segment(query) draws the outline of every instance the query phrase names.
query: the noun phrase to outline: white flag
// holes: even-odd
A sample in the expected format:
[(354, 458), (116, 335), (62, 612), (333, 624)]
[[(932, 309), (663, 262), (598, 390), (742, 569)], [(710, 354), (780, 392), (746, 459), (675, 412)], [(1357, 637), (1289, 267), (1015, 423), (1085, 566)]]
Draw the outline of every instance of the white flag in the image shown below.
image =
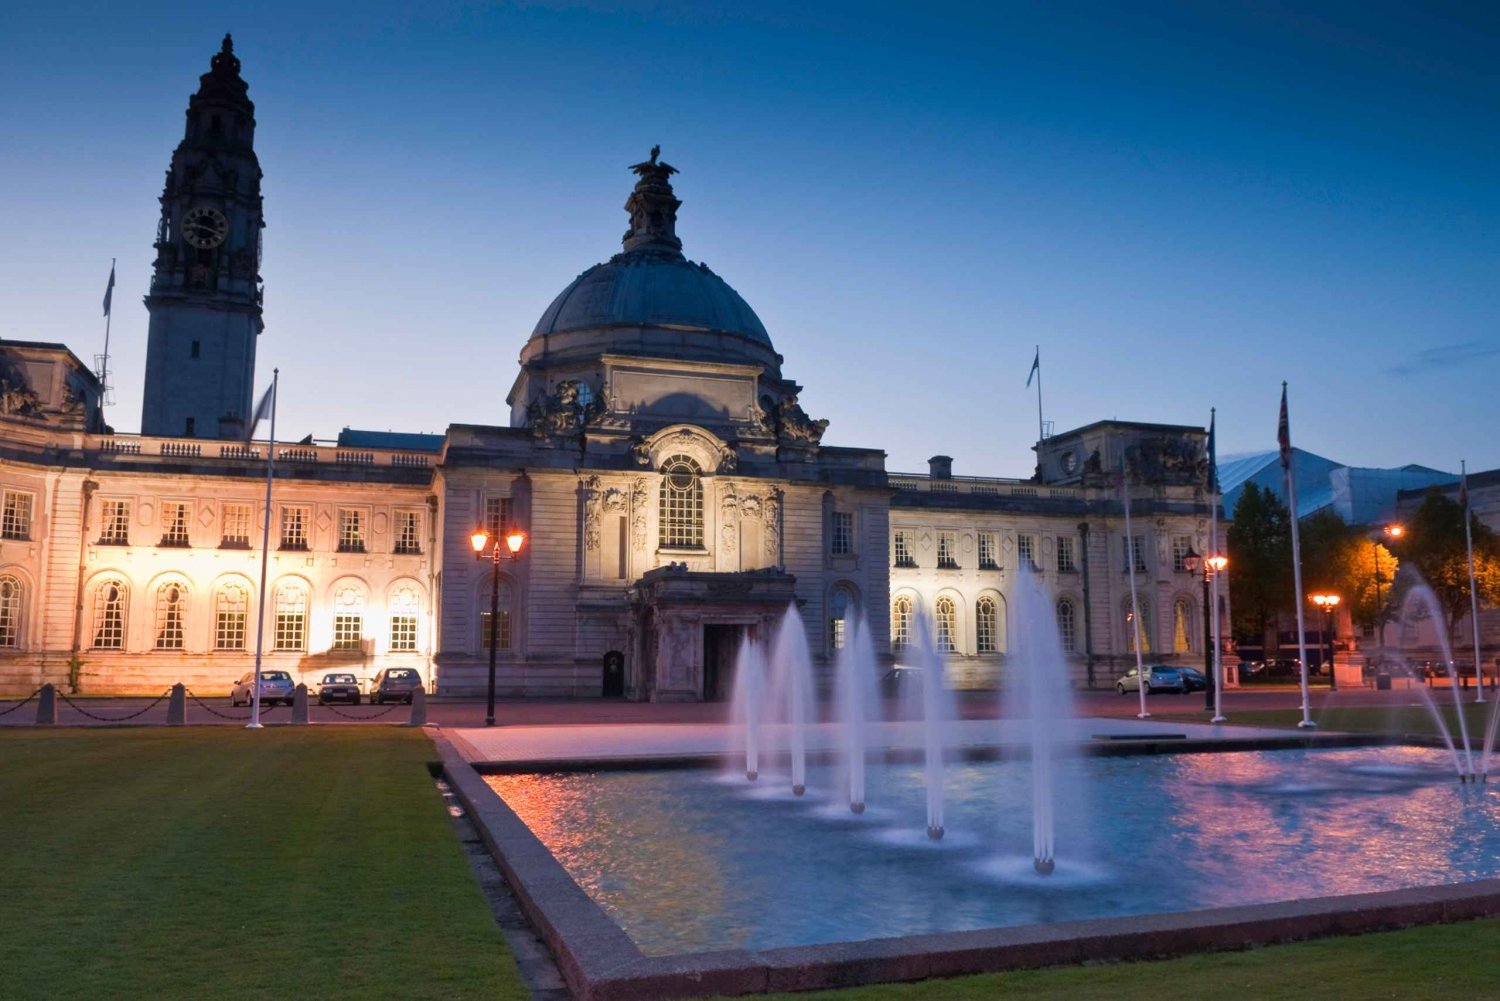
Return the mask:
[(256, 429), (259, 423), (271, 415), (274, 404), (274, 396), (275, 382), (272, 383), (263, 394), (246, 426), (245, 438), (247, 442), (253, 440)]

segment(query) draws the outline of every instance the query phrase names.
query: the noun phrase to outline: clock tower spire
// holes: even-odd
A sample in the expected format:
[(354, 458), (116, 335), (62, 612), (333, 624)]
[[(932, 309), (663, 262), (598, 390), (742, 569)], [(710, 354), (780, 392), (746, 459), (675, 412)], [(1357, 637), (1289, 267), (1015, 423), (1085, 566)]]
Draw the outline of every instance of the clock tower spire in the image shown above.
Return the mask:
[(150, 313), (141, 433), (166, 436), (233, 437), (241, 435), (251, 407), (257, 337), (263, 328), (259, 267), (262, 228), (261, 171), (253, 147), (255, 114), (228, 34), (188, 105), (184, 138), (173, 153), (163, 189), (152, 284), (144, 303)]

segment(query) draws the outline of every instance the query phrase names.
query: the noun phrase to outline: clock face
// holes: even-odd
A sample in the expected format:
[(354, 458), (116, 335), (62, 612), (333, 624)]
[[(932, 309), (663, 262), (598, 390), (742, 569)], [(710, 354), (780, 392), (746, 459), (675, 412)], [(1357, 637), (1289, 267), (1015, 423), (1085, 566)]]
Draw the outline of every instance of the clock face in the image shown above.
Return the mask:
[(182, 229), (184, 237), (192, 246), (202, 249), (211, 249), (223, 243), (228, 233), (228, 223), (224, 215), (215, 209), (204, 206), (199, 206), (188, 211), (182, 220)]

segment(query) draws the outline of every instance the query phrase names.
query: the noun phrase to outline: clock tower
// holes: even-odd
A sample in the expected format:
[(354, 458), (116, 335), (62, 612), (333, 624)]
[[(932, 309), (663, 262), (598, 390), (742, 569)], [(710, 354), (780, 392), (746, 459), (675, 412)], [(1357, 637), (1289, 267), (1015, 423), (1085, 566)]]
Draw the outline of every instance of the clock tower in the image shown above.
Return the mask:
[(253, 147), (255, 120), (229, 34), (187, 106), (185, 136), (174, 152), (160, 200), (162, 212), (155, 243), (156, 256), (150, 292), (144, 301), (150, 314), (141, 431), (145, 435), (221, 438), (241, 436), (252, 405), (256, 341), (263, 327), (259, 270), (262, 222), (261, 171)]

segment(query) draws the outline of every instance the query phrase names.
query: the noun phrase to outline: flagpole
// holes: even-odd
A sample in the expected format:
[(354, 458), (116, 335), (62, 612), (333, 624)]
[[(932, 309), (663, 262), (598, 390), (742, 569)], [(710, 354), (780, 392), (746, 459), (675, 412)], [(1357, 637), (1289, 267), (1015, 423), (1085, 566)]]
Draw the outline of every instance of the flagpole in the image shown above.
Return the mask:
[(1039, 363), (1039, 346), (1037, 344), (1035, 358), (1035, 371), (1037, 384), (1039, 433), (1038, 438), (1039, 446), (1045, 437), (1042, 404), (1042, 380)]
[(1316, 728), (1316, 724), (1310, 719), (1310, 703), (1305, 628), (1305, 620), (1298, 516), (1286, 404), (1287, 383), (1283, 381), (1282, 422), (1278, 432), (1281, 436), (1282, 456), (1290, 513), (1298, 647), (1300, 664), (1300, 683), (1302, 719), (1297, 725), (1302, 728)]
[[(1215, 690), (1213, 724), (1227, 721), (1222, 709), (1222, 696), (1224, 680), (1222, 653), (1219, 593), (1221, 570), (1212, 574), (1210, 597), (1211, 607), (1213, 666)], [(1211, 408), (1209, 463), (1211, 516), (1210, 557), (1219, 555), (1217, 520), (1219, 508), (1219, 484), (1216, 465), (1216, 450), (1214, 443), (1216, 408)]]
[(1472, 538), (1472, 533), (1466, 476), (1466, 460), (1461, 460), (1461, 474), (1463, 518), (1465, 530), (1471, 603), (1471, 616), (1473, 632), (1476, 683), (1477, 689), (1476, 703), (1485, 703), (1482, 666), (1476, 580)]
[[(273, 369), (273, 380), (271, 391), (270, 433), (267, 449), (267, 468), (262, 553), (254, 666), (254, 683), (251, 720), (246, 728), (263, 728), (260, 721), (263, 639), (269, 548), (269, 532), (271, 520), (272, 488), (276, 437), (275, 430), (279, 376), (279, 369)], [(251, 434), (253, 432), (256, 415), (251, 416)]]
[(1143, 662), (1142, 639), (1143, 633), (1138, 598), (1135, 567), (1135, 552), (1130, 511), (1131, 503), (1124, 451), (1122, 446), (1120, 462), (1121, 468), (1122, 501), (1125, 519), (1125, 549), (1131, 596), (1132, 618), (1132, 644), (1135, 653), (1140, 709), (1137, 717), (1143, 719), (1151, 717), (1147, 707), (1146, 680)]
[(100, 389), (99, 416), (102, 431), (104, 411), (108, 398), (109, 347), (112, 318), (112, 293), (115, 282), (116, 258), (111, 259), (111, 271), (104, 302), (104, 311), (106, 322), (106, 328), (103, 353), (99, 371)]

